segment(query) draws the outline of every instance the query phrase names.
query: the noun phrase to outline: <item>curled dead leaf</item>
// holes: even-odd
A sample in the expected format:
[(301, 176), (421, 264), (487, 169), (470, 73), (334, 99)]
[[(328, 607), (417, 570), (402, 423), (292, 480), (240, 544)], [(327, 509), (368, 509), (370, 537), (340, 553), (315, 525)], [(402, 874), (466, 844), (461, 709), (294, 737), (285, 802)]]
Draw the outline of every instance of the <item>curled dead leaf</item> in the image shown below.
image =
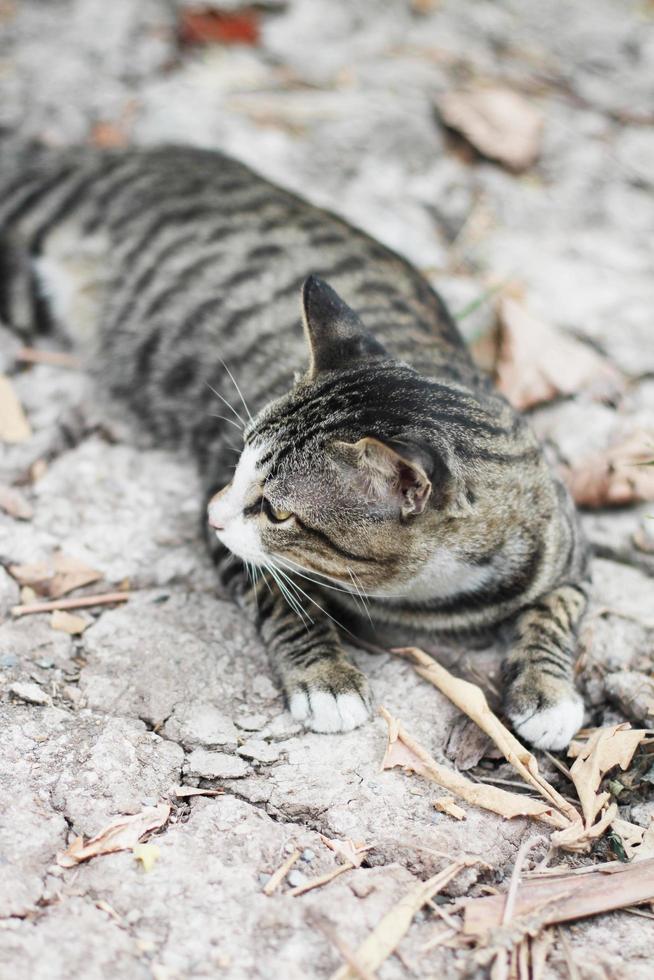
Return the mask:
[(102, 578), (102, 573), (87, 566), (78, 560), (58, 550), (48, 560), (31, 564), (9, 565), (9, 572), (20, 585), (31, 587), (39, 595), (54, 598), (58, 598), (78, 588), (94, 583)]
[(542, 116), (539, 110), (522, 95), (508, 88), (496, 87), (486, 87), (477, 89), (447, 92), (437, 100), (436, 106), (444, 125), (460, 133), (482, 155), (494, 160), (515, 171), (523, 171), (534, 163), (539, 154), (542, 128)]
[(515, 408), (523, 410), (551, 400), (560, 395), (570, 395), (583, 391), (600, 400), (611, 400), (622, 390), (624, 384), (621, 376), (608, 360), (580, 341), (563, 333), (533, 316), (514, 298), (505, 295), (498, 302), (498, 343), (495, 368), (497, 386)]
[(564, 479), (576, 503), (582, 507), (597, 508), (611, 506), (622, 506), (639, 502), (654, 501), (654, 431), (640, 430), (602, 452), (592, 454), (581, 460), (574, 466), (563, 470)]
[(171, 809), (169, 805), (161, 803), (154, 807), (147, 807), (137, 814), (119, 817), (103, 828), (100, 832), (85, 843), (82, 837), (76, 837), (65, 851), (57, 855), (57, 864), (66, 869), (100, 855), (133, 849), (146, 834), (162, 827), (168, 819)]

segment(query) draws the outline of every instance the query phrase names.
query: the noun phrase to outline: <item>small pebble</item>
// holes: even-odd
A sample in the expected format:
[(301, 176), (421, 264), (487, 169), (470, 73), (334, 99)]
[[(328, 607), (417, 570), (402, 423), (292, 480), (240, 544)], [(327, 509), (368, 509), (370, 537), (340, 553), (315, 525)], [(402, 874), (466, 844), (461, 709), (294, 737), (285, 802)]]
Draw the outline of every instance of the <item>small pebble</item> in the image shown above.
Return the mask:
[(36, 666), (37, 666), (43, 669), (50, 669), (55, 666), (54, 661), (50, 659), (43, 659), (36, 661)]
[(295, 845), (291, 842), (287, 842), (284, 846), (284, 853), (290, 855), (295, 849)]
[(9, 692), (19, 699), (27, 703), (38, 705), (50, 705), (52, 701), (51, 697), (47, 694), (35, 683), (29, 682), (16, 682), (9, 687)]
[(308, 879), (307, 880), (307, 876), (300, 871), (294, 869), (289, 872), (286, 879), (288, 883), (291, 887), (297, 887), (306, 883)]
[(0, 665), (4, 668), (8, 668), (16, 666), (18, 662), (17, 657), (13, 654), (5, 654), (0, 660)]
[(303, 850), (301, 857), (302, 862), (311, 862), (316, 856), (314, 851), (309, 848)]

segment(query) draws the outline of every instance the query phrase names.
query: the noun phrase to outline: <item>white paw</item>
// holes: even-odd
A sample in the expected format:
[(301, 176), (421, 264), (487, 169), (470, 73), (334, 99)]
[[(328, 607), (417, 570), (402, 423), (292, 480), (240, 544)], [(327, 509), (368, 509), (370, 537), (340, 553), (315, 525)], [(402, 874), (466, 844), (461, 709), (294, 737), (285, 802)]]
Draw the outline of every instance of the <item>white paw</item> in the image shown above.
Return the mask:
[(578, 696), (563, 699), (554, 705), (538, 710), (511, 715), (511, 721), (516, 734), (536, 748), (558, 750), (566, 748), (583, 723), (584, 709), (583, 701)]
[(335, 695), (322, 690), (312, 689), (307, 692), (296, 692), (291, 696), (289, 705), (292, 717), (317, 733), (334, 733), (351, 731), (361, 725), (369, 718), (370, 708), (367, 702), (357, 693), (352, 692)]

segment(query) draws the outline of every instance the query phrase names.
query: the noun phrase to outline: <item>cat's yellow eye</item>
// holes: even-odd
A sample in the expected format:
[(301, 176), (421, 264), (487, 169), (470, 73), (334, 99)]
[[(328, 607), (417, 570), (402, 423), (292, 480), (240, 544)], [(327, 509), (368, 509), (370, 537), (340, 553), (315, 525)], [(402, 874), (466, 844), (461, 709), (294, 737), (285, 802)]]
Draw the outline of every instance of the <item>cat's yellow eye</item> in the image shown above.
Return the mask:
[(293, 517), (293, 512), (276, 507), (266, 498), (264, 498), (263, 505), (263, 509), (270, 520), (274, 523), (281, 523), (286, 521)]
[(278, 509), (271, 505), (270, 510), (271, 514), (276, 521), (281, 522), (285, 521), (292, 517), (293, 513), (289, 511)]

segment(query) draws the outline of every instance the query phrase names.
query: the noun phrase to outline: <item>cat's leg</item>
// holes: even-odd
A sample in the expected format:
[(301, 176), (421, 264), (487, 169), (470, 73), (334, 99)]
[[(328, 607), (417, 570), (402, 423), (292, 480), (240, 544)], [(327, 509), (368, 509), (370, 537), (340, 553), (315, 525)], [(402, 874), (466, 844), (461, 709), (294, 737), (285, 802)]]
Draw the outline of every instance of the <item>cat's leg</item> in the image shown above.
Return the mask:
[(521, 613), (516, 625), (517, 635), (503, 668), (505, 688), (505, 711), (518, 735), (538, 748), (559, 750), (566, 747), (583, 722), (584, 704), (574, 685), (573, 669), (575, 657), (577, 629), (588, 601), (582, 586), (570, 584), (559, 586)]
[(273, 669), (285, 693), (289, 708), (294, 718), (316, 732), (329, 733), (349, 731), (367, 721), (371, 710), (371, 699), (367, 678), (348, 661), (333, 623), (326, 614), (300, 595), (306, 609), (304, 621), (292, 610), (275, 582), (258, 577), (256, 584), (249, 582), (241, 563), (222, 546), (212, 546), (221, 581), (232, 596), (252, 614), (268, 652)]

